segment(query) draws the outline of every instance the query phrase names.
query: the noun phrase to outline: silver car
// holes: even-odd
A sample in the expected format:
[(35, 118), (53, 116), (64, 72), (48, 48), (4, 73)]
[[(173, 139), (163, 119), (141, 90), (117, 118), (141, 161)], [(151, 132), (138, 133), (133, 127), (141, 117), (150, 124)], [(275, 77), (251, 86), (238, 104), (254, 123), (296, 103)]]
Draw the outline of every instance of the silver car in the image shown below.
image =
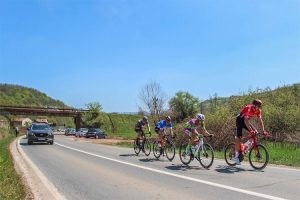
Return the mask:
[(88, 129), (86, 128), (80, 128), (80, 130), (75, 133), (75, 137), (85, 137), (87, 132), (88, 132)]

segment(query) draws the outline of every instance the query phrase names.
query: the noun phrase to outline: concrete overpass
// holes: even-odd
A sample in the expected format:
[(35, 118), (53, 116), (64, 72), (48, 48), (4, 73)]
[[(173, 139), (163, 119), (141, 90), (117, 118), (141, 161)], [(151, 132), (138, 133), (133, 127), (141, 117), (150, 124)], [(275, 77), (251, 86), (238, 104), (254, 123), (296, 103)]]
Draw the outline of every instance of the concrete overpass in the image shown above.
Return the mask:
[(80, 130), (82, 114), (90, 110), (75, 109), (63, 108), (42, 107), (34, 107), (16, 106), (0, 105), (0, 114), (4, 116), (13, 115), (23, 115), (30, 116), (28, 115), (47, 116), (70, 117), (73, 117), (76, 126), (76, 130)]

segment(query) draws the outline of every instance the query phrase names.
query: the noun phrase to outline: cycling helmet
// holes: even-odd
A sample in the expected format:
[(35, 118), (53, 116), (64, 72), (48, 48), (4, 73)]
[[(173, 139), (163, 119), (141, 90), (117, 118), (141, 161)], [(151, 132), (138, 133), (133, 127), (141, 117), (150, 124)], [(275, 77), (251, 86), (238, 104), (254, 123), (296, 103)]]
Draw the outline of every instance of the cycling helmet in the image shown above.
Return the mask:
[(260, 99), (257, 99), (253, 100), (252, 104), (256, 106), (261, 107), (262, 105), (262, 101)]
[(171, 117), (170, 116), (166, 116), (166, 120), (171, 121)]
[(148, 121), (148, 117), (146, 116), (144, 116), (143, 119), (144, 121)]
[(197, 114), (196, 118), (202, 121), (206, 120), (205, 119), (205, 115), (201, 114), (200, 112), (199, 114)]

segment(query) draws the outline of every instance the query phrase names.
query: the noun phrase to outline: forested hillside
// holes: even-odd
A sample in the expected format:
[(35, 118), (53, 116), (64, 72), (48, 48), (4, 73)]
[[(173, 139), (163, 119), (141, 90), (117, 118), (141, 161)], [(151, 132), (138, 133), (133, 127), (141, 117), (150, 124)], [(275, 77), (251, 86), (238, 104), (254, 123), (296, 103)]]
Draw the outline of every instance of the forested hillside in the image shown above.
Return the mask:
[[(24, 106), (33, 107), (47, 107), (66, 108), (70, 108), (69, 106), (65, 105), (62, 101), (56, 100), (39, 91), (35, 89), (17, 85), (5, 84), (0, 84), (0, 105)], [(60, 117), (45, 117), (49, 119), (48, 120), (48, 121), (60, 125), (67, 124), (65, 125), (70, 126), (74, 127), (73, 119), (72, 118)], [(43, 116), (31, 116), (30, 118), (34, 120), (35, 119)]]
[(54, 107), (65, 108), (69, 106), (65, 105), (62, 101), (56, 100), (39, 91), (35, 89), (21, 86), (17, 85), (5, 84), (0, 84), (0, 105), (7, 105), (28, 106), (39, 106), (43, 107), (44, 106)]

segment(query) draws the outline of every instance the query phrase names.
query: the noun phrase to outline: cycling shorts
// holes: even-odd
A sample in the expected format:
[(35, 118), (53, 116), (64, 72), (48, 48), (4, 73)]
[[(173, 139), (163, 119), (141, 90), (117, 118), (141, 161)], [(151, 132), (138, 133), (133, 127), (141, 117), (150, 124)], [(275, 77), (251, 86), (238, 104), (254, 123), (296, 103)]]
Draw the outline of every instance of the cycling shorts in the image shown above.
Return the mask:
[(243, 129), (247, 129), (245, 130), (249, 131), (245, 123), (244, 119), (245, 118), (240, 116), (240, 114), (238, 117), (237, 115), (236, 122), (236, 136), (238, 137), (242, 137), (242, 133)]

